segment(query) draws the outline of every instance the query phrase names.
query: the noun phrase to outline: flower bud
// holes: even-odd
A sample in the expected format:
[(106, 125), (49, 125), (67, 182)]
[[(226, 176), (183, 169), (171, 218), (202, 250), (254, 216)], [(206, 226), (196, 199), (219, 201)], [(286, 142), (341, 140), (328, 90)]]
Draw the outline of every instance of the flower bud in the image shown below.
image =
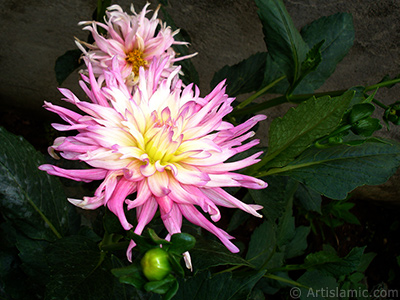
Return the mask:
[(147, 251), (141, 261), (142, 270), (146, 278), (150, 281), (156, 281), (164, 279), (171, 271), (171, 266), (169, 262), (168, 253), (164, 250), (160, 248), (154, 248)]
[(370, 103), (361, 103), (359, 104), (355, 104), (352, 109), (349, 115), (348, 119), (350, 124), (353, 124), (363, 119), (365, 119), (372, 115), (375, 109), (375, 106)]
[(400, 123), (400, 102), (398, 101), (396, 102), (388, 107), (388, 108), (385, 112), (383, 118), (386, 122), (391, 122), (396, 125), (399, 125)]
[(382, 128), (382, 125), (381, 125), (379, 120), (374, 118), (369, 118), (365, 119), (362, 119), (355, 123), (351, 129), (355, 134), (360, 135), (366, 137), (370, 136), (376, 131)]

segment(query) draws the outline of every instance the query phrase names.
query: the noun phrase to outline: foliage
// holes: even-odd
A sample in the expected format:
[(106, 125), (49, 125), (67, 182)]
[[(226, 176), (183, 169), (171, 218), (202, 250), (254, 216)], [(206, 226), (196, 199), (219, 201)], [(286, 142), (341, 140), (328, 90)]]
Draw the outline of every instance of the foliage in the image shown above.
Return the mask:
[[(398, 82), (398, 78), (388, 79), (367, 87), (348, 87), (344, 90), (320, 93), (314, 93), (329, 77), (351, 48), (355, 36), (351, 14), (342, 13), (320, 18), (298, 31), (281, 0), (255, 0), (268, 52), (256, 53), (232, 66), (226, 66), (216, 72), (211, 82), (212, 87), (225, 78), (228, 92), (231, 96), (254, 92), (249, 98), (237, 104), (230, 116), (230, 121), (284, 103), (296, 104), (283, 117), (274, 119), (269, 129), (269, 148), (259, 163), (243, 171), (250, 175), (261, 177), (270, 184), (267, 189), (234, 191), (243, 201), (262, 205), (264, 219), (257, 223), (242, 212), (234, 212), (227, 226), (231, 231), (244, 230), (247, 237), (237, 243), (242, 252), (233, 254), (211, 237), (184, 224), (189, 233), (174, 234), (169, 242), (157, 236), (164, 234), (154, 219), (149, 229), (142, 237), (123, 230), (115, 216), (104, 209), (98, 209), (98, 219), (102, 219), (102, 228), (79, 216), (74, 208), (66, 202), (62, 183), (36, 168), (47, 160), (22, 138), (0, 129), (0, 197), (1, 217), (0, 234), (3, 242), (0, 248), (0, 294), (3, 299), (219, 299), (266, 299), (267, 294), (285, 297), (297, 287), (305, 300), (311, 294), (314, 298), (325, 299), (315, 291), (323, 289), (347, 291), (367, 289), (365, 273), (375, 254), (364, 247), (355, 247), (345, 254), (339, 254), (326, 238), (326, 228), (333, 229), (346, 223), (355, 224), (360, 222), (350, 210), (355, 206), (349, 200), (352, 191), (358, 186), (384, 183), (400, 166), (400, 143), (373, 137), (374, 132), (382, 128), (379, 120), (371, 117), (377, 106), (384, 109), (383, 118), (387, 126), (399, 124), (400, 105), (398, 101), (387, 107), (375, 98), (378, 87), (388, 87)], [(140, 261), (146, 252), (161, 245), (169, 264), (167, 274), (149, 281), (143, 273)], [(79, 54), (75, 51), (68, 51), (56, 61), (56, 74), (59, 84), (79, 65)], [(192, 63), (186, 60), (181, 63), (188, 83), (198, 81), (198, 75)], [(137, 244), (132, 263), (126, 260), (125, 251), (131, 238)], [(192, 258), (193, 273), (183, 267), (182, 253), (189, 251)], [(322, 232), (324, 244), (319, 248), (313, 247), (308, 241)], [(253, 105), (251, 101), (267, 93), (280, 95)], [(98, 21), (104, 14), (105, 1), (100, 1), (97, 11)], [(162, 10), (167, 23), (175, 27), (172, 19), (163, 6)], [(180, 31), (179, 40), (188, 40), (186, 32)], [(181, 44), (177, 51), (184, 55), (187, 50)], [(361, 293), (354, 298), (362, 299)]]

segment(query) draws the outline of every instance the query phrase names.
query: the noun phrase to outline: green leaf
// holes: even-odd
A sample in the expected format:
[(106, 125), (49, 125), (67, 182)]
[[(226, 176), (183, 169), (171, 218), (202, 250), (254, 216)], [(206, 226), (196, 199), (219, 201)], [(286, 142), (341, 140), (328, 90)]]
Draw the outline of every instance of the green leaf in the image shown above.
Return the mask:
[[(241, 210), (235, 210), (233, 213), (232, 217), (230, 219), (229, 224), (227, 228), (227, 232), (230, 232), (238, 228), (250, 218), (250, 215), (247, 213)], [(248, 201), (244, 200), (245, 198), (253, 200), (249, 193), (248, 194), (247, 192), (242, 201), (246, 203), (250, 203)]]
[(99, 22), (104, 22), (104, 18), (106, 14), (106, 10), (111, 4), (111, 0), (98, 0), (97, 3), (96, 17), (95, 19)]
[(71, 236), (56, 241), (53, 245), (49, 247), (47, 259), (52, 275), (46, 290), (46, 300), (53, 299), (72, 299), (76, 300), (85, 299), (110, 300), (115, 279), (110, 272), (111, 264), (105, 256), (105, 253), (100, 251), (97, 245), (87, 238), (80, 236)]
[[(270, 84), (279, 78), (284, 75), (284, 73), (280, 68), (278, 64), (274, 61), (269, 53), (267, 53), (266, 63), (265, 68), (264, 77), (262, 85), (262, 87), (266, 86)], [(284, 94), (285, 94), (289, 86), (289, 81), (288, 83), (287, 77), (286, 79), (281, 81), (275, 85), (275, 86), (268, 90), (269, 93)]]
[(305, 150), (316, 140), (328, 134), (337, 127), (353, 96), (354, 92), (350, 91), (339, 97), (331, 98), (327, 96), (319, 98), (312, 98), (302, 103), (296, 108), (292, 108), (281, 118), (276, 118), (271, 124), (269, 134), (269, 146), (268, 153), (259, 164), (261, 165), (266, 164), (265, 168), (284, 166)]
[(293, 215), (293, 196), (298, 186), (297, 184), (291, 184), (287, 189), (287, 196), (288, 200), (285, 209), (285, 211), (278, 221), (278, 226), (276, 232), (276, 236), (277, 244), (279, 251), (283, 253), (282, 260), (287, 259), (302, 254), (307, 247), (307, 236), (310, 229), (307, 227), (301, 226), (297, 228), (295, 226), (295, 219)]
[(163, 296), (163, 300), (169, 300), (173, 298), (177, 292), (179, 288), (179, 284), (177, 280), (174, 280), (172, 284), (169, 289)]
[(351, 14), (345, 13), (338, 13), (333, 15), (321, 18), (302, 28), (301, 34), (305, 42), (311, 47), (323, 40), (325, 41), (321, 48), (321, 52), (322, 60), (317, 69), (306, 77), (302, 81), (295, 91), (295, 93), (311, 93), (322, 85), (334, 72), (337, 64), (346, 56), (353, 44), (355, 33)]
[(119, 279), (119, 282), (126, 284), (132, 285), (138, 289), (142, 289), (143, 286), (148, 282), (146, 278), (142, 275), (141, 267), (134, 263), (127, 266), (118, 268), (111, 269), (111, 273)]
[[(0, 291), (1, 299), (5, 299), (9, 300), (13, 299), (24, 300), (43, 299), (39, 296), (43, 294), (43, 287), (37, 284), (21, 270), (20, 262), (18, 258), (17, 254), (4, 252), (2, 251), (0, 254), (0, 264), (1, 268), (0, 281)], [(21, 282), (29, 282), (29, 284), (21, 284)]]
[(281, 218), (279, 218), (278, 222), (278, 226), (276, 234), (277, 236), (277, 244), (280, 250), (284, 252), (286, 244), (292, 240), (295, 234), (295, 221), (293, 215), (293, 194), (297, 189), (297, 185), (295, 185), (290, 194), (290, 198), (289, 198), (286, 206), (285, 211)]
[(285, 259), (289, 259), (298, 256), (302, 255), (307, 248), (308, 245), (307, 240), (310, 231), (310, 227), (302, 226), (298, 226), (300, 227), (296, 227), (294, 236), (290, 242), (286, 245), (285, 250)]
[(337, 202), (336, 201), (332, 203), (333, 205), (329, 213), (333, 215), (335, 217), (348, 223), (360, 225), (360, 223), (355, 215), (352, 214), (349, 210), (353, 208), (355, 204), (354, 203), (344, 202), (343, 201)]
[(8, 132), (4, 129), (0, 127), (0, 208), (4, 217), (12, 222), (14, 226), (30, 238), (52, 241), (60, 237), (68, 231), (69, 211), (73, 208), (67, 201), (62, 186), (56, 177), (47, 175), (45, 172), (39, 170), (38, 166), (45, 163), (43, 155), (35, 150), (28, 142), (21, 137), (16, 136)]
[(185, 276), (185, 272), (183, 267), (181, 263), (182, 259), (182, 253), (178, 255), (179, 254), (176, 254), (169, 252), (169, 261), (173, 272), (178, 276), (183, 277)]
[(325, 149), (320, 149), (312, 148), (306, 151), (297, 159), (285, 167), (280, 169), (273, 169), (276, 174), (289, 176), (303, 183), (319, 193), (324, 195), (332, 199), (345, 199), (348, 193), (358, 186), (365, 185), (376, 185), (386, 182), (396, 171), (400, 163), (400, 144), (395, 142), (387, 143), (381, 143), (368, 141), (360, 145), (356, 146), (339, 145)]
[(295, 82), (300, 75), (301, 69), (301, 64), (304, 60), (309, 49), (307, 45), (303, 40), (299, 32), (295, 27), (291, 18), (281, 0), (256, 0), (256, 5), (259, 7), (258, 14), (263, 26), (264, 39), (272, 59), (276, 62), (286, 75), (290, 83)]
[(172, 252), (178, 255), (180, 255), (185, 252), (190, 250), (195, 246), (196, 242), (195, 238), (191, 235), (186, 233), (176, 233), (178, 234), (173, 234), (171, 237), (171, 244), (168, 249), (169, 252)]
[(368, 137), (372, 135), (375, 131), (379, 130), (383, 127), (382, 126), (379, 119), (371, 118), (367, 118), (369, 119), (365, 119), (359, 120), (356, 124), (355, 123), (351, 129), (355, 134), (365, 137)]
[(306, 59), (302, 62), (301, 69), (301, 76), (304, 77), (311, 72), (316, 70), (322, 60), (321, 53), (321, 48), (325, 42), (325, 40), (323, 40), (312, 46), (312, 47), (308, 52), (306, 55)]
[(310, 189), (306, 186), (302, 184), (300, 184), (297, 191), (296, 192), (295, 197), (307, 211), (313, 211), (317, 212), (321, 215), (321, 208), (322, 198), (320, 194)]
[(196, 272), (217, 266), (228, 265), (253, 267), (253, 265), (242, 258), (237, 254), (231, 253), (225, 246), (218, 242), (211, 240), (203, 240), (198, 238), (195, 246), (190, 252), (192, 260), (192, 264)]
[[(144, 292), (128, 284), (118, 283), (116, 281), (114, 285), (113, 283), (113, 297), (109, 300), (144, 300), (144, 298), (138, 295)], [(124, 266), (124, 264), (119, 258), (112, 254), (110, 255), (111, 267), (111, 271), (117, 268), (120, 268)], [(124, 256), (121, 260), (126, 261), (125, 257)], [(133, 265), (130, 263), (128, 263), (128, 265)]]
[(355, 92), (353, 99), (351, 101), (349, 106), (350, 108), (357, 104), (364, 102), (366, 98), (365, 97), (365, 87), (361, 86), (356, 86), (349, 89), (350, 90)]
[(160, 238), (152, 228), (147, 228), (147, 232), (150, 237), (150, 238), (155, 245), (157, 245), (157, 249), (158, 248), (160, 244), (165, 245), (170, 245), (170, 242), (164, 239)]
[(266, 300), (264, 293), (260, 289), (256, 288), (255, 287), (251, 293), (249, 298), (247, 299), (258, 300)]
[(375, 109), (374, 105), (370, 103), (358, 103), (360, 104), (355, 104), (352, 108), (348, 117), (348, 120), (350, 124), (356, 123), (356, 122), (369, 117), (370, 116), (371, 116)]
[(169, 274), (167, 277), (162, 280), (157, 281), (153, 281), (147, 282), (144, 286), (145, 290), (148, 292), (152, 292), (160, 294), (165, 294), (171, 287), (175, 288), (173, 286), (176, 281), (176, 279), (173, 275)]
[[(146, 236), (135, 234), (132, 229), (131, 231), (128, 232), (127, 237), (135, 242), (137, 246), (136, 248), (142, 253), (144, 253), (149, 250), (155, 247), (156, 244), (152, 241), (152, 239)], [(145, 232), (148, 233), (148, 230)]]
[(21, 266), (25, 273), (30, 277), (32, 281), (45, 285), (49, 278), (49, 269), (46, 260), (47, 248), (50, 243), (46, 241), (36, 240), (30, 239), (25, 236), (21, 234), (17, 234), (17, 239), (16, 246), (19, 251), (19, 256), (22, 262)]
[[(19, 256), (19, 251), (14, 247), (18, 234), (8, 222), (2, 222), (0, 226), (0, 238), (1, 242), (0, 261), (0, 294), (2, 299), (16, 299), (27, 300), (38, 299), (38, 297), (32, 297), (32, 295), (43, 295), (44, 291), (41, 279), (30, 277), (30, 267), (22, 262)], [(21, 282), (29, 282), (29, 284), (21, 284)]]
[(234, 97), (240, 94), (247, 93), (258, 90), (262, 84), (263, 80), (267, 54), (265, 53), (257, 53), (242, 61), (232, 66), (225, 66), (214, 74), (214, 76), (210, 84), (211, 88), (213, 88), (223, 80), (226, 78), (226, 83), (227, 87), (226, 90), (227, 94)]
[(348, 276), (348, 280), (354, 283), (358, 283), (359, 282), (366, 277), (365, 276), (364, 274), (359, 272), (354, 272), (356, 273), (353, 273)]
[(262, 267), (267, 260), (270, 259), (273, 254), (276, 250), (276, 246), (277, 242), (276, 237), (276, 227), (275, 223), (266, 221), (255, 229), (251, 237), (247, 254), (246, 259), (258, 268)]
[[(370, 253), (364, 253), (362, 257), (361, 258), (359, 266), (357, 267), (357, 271), (360, 272), (365, 272), (372, 261), (376, 256), (377, 254), (373, 252), (368, 252)], [(400, 257), (400, 256), (398, 257), (399, 259)]]
[[(253, 190), (249, 189), (248, 194), (250, 194), (254, 201), (256, 203), (263, 206), (262, 213), (268, 220), (274, 220), (280, 216), (284, 212), (284, 208), (287, 201), (285, 197), (285, 190), (287, 182), (286, 177), (273, 176), (268, 177), (268, 187), (265, 189), (257, 190)], [(263, 180), (267, 181), (264, 177)], [(278, 179), (284, 179), (281, 181)]]
[(180, 288), (174, 298), (174, 300), (185, 300), (189, 299), (194, 300), (242, 300), (247, 298), (253, 287), (264, 274), (264, 272), (257, 272), (247, 273), (242, 276), (233, 276), (232, 273), (223, 273), (211, 277), (209, 273), (205, 272), (202, 272), (193, 277), (180, 280)]
[[(262, 278), (256, 286), (256, 288), (260, 288), (266, 295), (273, 295), (283, 288), (292, 287), (293, 287), (292, 281), (293, 283), (293, 281), (289, 276), (287, 272), (274, 272), (274, 274), (268, 273)], [(268, 296), (267, 300), (270, 298)]]
[(83, 64), (80, 60), (82, 53), (80, 50), (76, 49), (77, 50), (69, 50), (65, 52), (62, 56), (58, 57), (56, 61), (54, 71), (55, 69), (56, 79), (59, 85), (61, 85), (67, 78), (71, 73)]
[(304, 266), (309, 270), (316, 269), (327, 274), (329, 274), (337, 278), (342, 275), (347, 275), (357, 270), (357, 269), (360, 264), (361, 260), (365, 247), (354, 247), (344, 258), (340, 258), (335, 252), (327, 251), (322, 251), (315, 253), (310, 254), (306, 257)]
[(116, 215), (113, 213), (107, 208), (106, 207), (105, 212), (103, 218), (103, 226), (106, 232), (110, 234), (115, 233), (124, 233), (125, 231), (121, 224), (121, 223)]
[(312, 46), (312, 47), (308, 52), (304, 61), (302, 62), (301, 67), (301, 72), (298, 79), (292, 84), (290, 88), (286, 93), (286, 94), (291, 95), (295, 89), (306, 76), (311, 72), (315, 71), (321, 62), (322, 61), (321, 52), (321, 48), (325, 41), (326, 40), (323, 40), (318, 43)]
[(331, 291), (335, 291), (338, 287), (338, 285), (335, 278), (329, 275), (320, 272), (316, 270), (311, 271), (306, 271), (297, 281), (297, 282), (310, 288), (301, 288), (301, 295), (300, 299), (313, 299), (322, 300), (329, 299), (325, 296)]
[(278, 218), (282, 216), (285, 211), (286, 205), (290, 198), (291, 187), (293, 186), (294, 182), (293, 180), (288, 180), (288, 178), (283, 176), (270, 176), (263, 178), (269, 184), (266, 189), (257, 190), (249, 189), (248, 191), (255, 203), (263, 206), (262, 212), (266, 219), (273, 222)]

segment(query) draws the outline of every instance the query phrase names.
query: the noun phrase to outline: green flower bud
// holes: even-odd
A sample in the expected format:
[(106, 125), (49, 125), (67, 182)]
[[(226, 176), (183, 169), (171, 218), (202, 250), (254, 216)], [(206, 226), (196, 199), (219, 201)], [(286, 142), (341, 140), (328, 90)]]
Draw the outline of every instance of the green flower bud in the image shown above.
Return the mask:
[(386, 122), (391, 122), (396, 125), (399, 125), (400, 123), (400, 102), (398, 101), (388, 107), (385, 112), (383, 118)]
[(142, 270), (146, 278), (150, 281), (158, 281), (164, 279), (171, 271), (171, 267), (168, 256), (168, 253), (164, 250), (160, 248), (154, 248), (147, 251), (141, 261)]
[(351, 129), (355, 134), (360, 135), (366, 137), (370, 136), (376, 131), (382, 128), (382, 125), (381, 125), (379, 120), (374, 118), (367, 118), (369, 119), (364, 119), (360, 120), (356, 123), (354, 125)]
[(329, 137), (328, 142), (329, 145), (338, 145), (342, 143), (343, 143), (343, 137), (340, 135), (337, 136)]
[(359, 104), (355, 104), (352, 109), (349, 115), (348, 119), (350, 124), (353, 124), (372, 115), (375, 109), (375, 106), (370, 103), (361, 103)]

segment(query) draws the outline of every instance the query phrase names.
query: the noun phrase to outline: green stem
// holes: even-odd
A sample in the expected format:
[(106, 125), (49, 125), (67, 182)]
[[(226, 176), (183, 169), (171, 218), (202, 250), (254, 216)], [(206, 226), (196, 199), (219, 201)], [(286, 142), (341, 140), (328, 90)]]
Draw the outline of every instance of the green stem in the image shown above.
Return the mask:
[(101, 22), (102, 20), (102, 16), (101, 18), (103, 7), (103, 0), (98, 0), (97, 3), (97, 13), (96, 17), (97, 21)]
[[(232, 112), (231, 115), (244, 115), (258, 112), (268, 108), (288, 102), (298, 104), (314, 96), (317, 97), (328, 95), (333, 97), (342, 95), (346, 90), (339, 90), (335, 91), (331, 91), (319, 93), (309, 94), (292, 95), (288, 95), (280, 96), (264, 102), (245, 109), (241, 109), (240, 107)], [(400, 78), (399, 78), (368, 86), (363, 90), (366, 92), (382, 87), (389, 86), (400, 82)], [(253, 95), (249, 98), (245, 100), (247, 102), (242, 107), (246, 106), (249, 103), (262, 94), (260, 89), (260, 91)], [(284, 78), (280, 78), (277, 80), (281, 80)]]
[(292, 271), (303, 270), (308, 269), (302, 265), (284, 265), (286, 266), (270, 269), (269, 268), (269, 273), (282, 272)]
[(216, 275), (229, 272), (233, 271), (241, 267), (243, 267), (243, 265), (238, 265), (234, 266), (225, 270), (218, 272), (212, 275)]
[(289, 171), (293, 169), (299, 168), (302, 167), (306, 167), (315, 163), (313, 162), (309, 162), (311, 163), (305, 163), (301, 165), (288, 165), (284, 167), (276, 168), (272, 168), (266, 171), (255, 173), (251, 173), (252, 176), (260, 178), (263, 177), (281, 173)]
[(112, 239), (113, 235), (109, 233), (106, 231), (105, 232), (102, 240), (99, 244), (99, 247), (102, 251), (103, 249), (103, 247), (113, 244), (112, 241)]
[(365, 92), (367, 92), (373, 90), (377, 88), (389, 86), (400, 82), (400, 78), (395, 79), (382, 82), (369, 86), (365, 88)]
[(301, 287), (309, 289), (309, 287), (292, 280), (282, 277), (272, 274), (268, 273), (263, 276), (264, 277), (269, 278), (275, 280), (277, 280), (283, 282), (299, 287)]
[(372, 102), (373, 102), (377, 105), (385, 110), (387, 110), (389, 107), (385, 105), (379, 101), (375, 99), (373, 99)]
[(10, 169), (8, 169), (8, 167), (2, 163), (1, 164), (4, 169), (8, 174), (9, 178), (12, 178), (15, 183), (18, 187), (23, 193), (27, 201), (40, 216), (43, 220), (49, 227), (52, 232), (54, 233), (57, 238), (61, 239), (63, 237), (62, 236), (55, 227), (52, 223), (46, 216), (39, 208), (30, 197), (27, 192), (19, 183), (19, 182), (12, 173)]
[(254, 100), (262, 95), (281, 81), (286, 78), (286, 76), (282, 76), (266, 86), (257, 92), (255, 93), (235, 107), (235, 110), (240, 110), (242, 109), (249, 104)]
[(123, 250), (127, 248), (129, 244), (129, 242), (127, 241), (123, 242), (122, 242), (106, 245), (100, 245), (100, 249), (103, 251), (112, 251)]
[(264, 102), (259, 104), (254, 105), (250, 107), (244, 109), (233, 111), (229, 114), (234, 116), (237, 115), (244, 115), (253, 113), (279, 105), (284, 103), (289, 102), (284, 95), (279, 97), (275, 98)]
[(43, 213), (35, 204), (28, 196), (25, 192), (26, 198), (27, 196), (28, 201), (32, 206), (39, 214), (41, 217), (49, 227), (56, 236), (57, 238), (61, 239), (62, 237), (62, 236), (57, 230), (51, 222)]
[(319, 97), (328, 95), (333, 97), (341, 95), (348, 90), (339, 90), (337, 91), (333, 91), (310, 94), (292, 95), (288, 97), (286, 96), (280, 96), (264, 102), (256, 105), (254, 105), (245, 109), (241, 109), (240, 111), (234, 111), (229, 115), (244, 115), (253, 113), (258, 112), (265, 109), (285, 103), (291, 103), (298, 104), (312, 97)]
[(319, 140), (316, 141), (315, 144), (318, 147), (323, 147), (325, 146), (320, 143), (344, 131), (348, 130), (352, 128), (352, 125), (348, 124), (347, 125), (343, 125), (343, 126), (337, 129), (330, 134), (324, 137)]
[[(273, 249), (269, 255), (268, 257), (263, 264), (259, 269), (262, 270), (267, 268), (268, 263), (275, 253), (276, 251), (277, 245), (275, 245)], [(257, 258), (255, 257), (251, 259)], [(262, 254), (261, 252), (260, 255)], [(250, 259), (249, 261), (251, 261)]]
[(52, 223), (46, 216), (39, 208), (29, 196), (27, 192), (25, 190), (19, 183), (17, 179), (12, 175), (10, 170), (3, 164), (2, 164), (5, 170), (7, 170), (8, 173), (11, 179), (12, 177), (14, 181), (18, 186), (19, 188), (23, 193), (27, 201), (40, 216), (43, 220), (49, 227), (52, 232), (54, 233), (57, 238), (61, 239), (63, 237), (62, 236), (55, 227)]

